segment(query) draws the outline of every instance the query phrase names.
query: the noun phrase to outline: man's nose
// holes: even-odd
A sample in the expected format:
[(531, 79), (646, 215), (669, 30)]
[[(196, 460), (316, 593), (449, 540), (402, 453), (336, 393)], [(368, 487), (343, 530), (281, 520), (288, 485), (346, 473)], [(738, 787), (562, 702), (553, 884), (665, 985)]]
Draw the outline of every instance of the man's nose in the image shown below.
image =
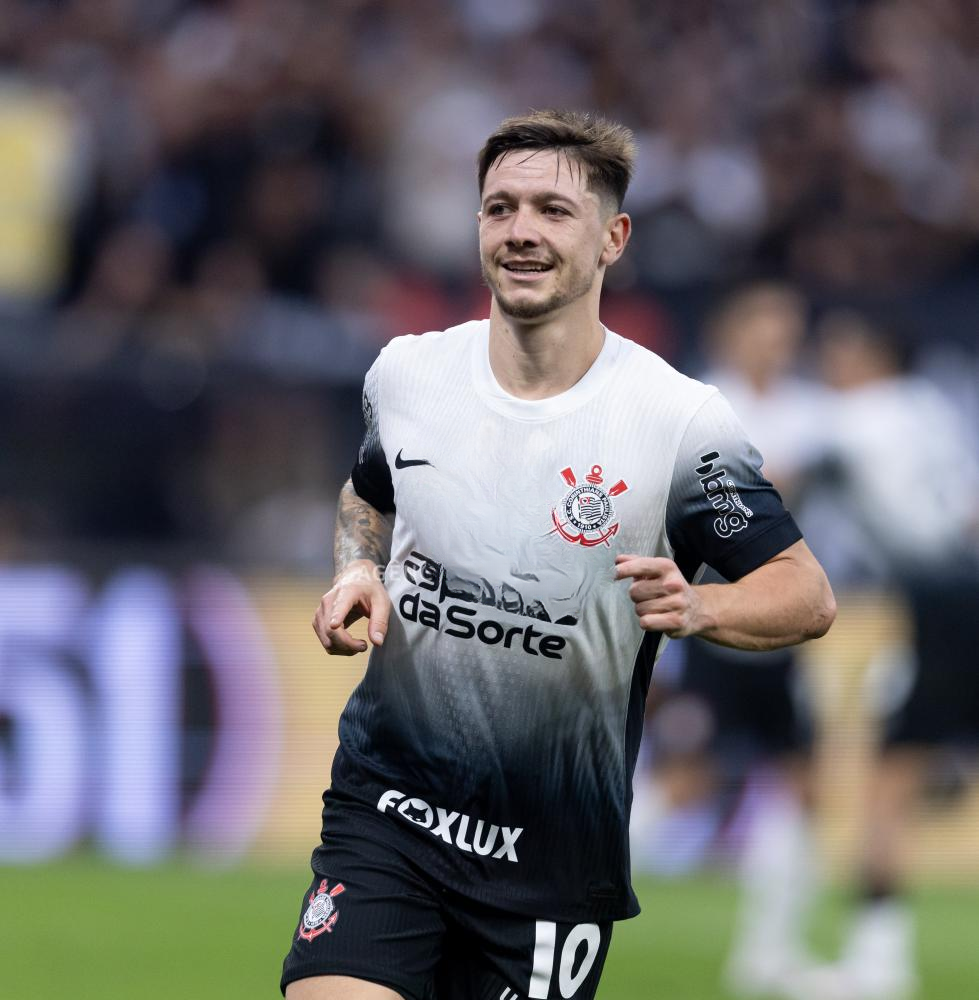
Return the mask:
[(512, 213), (510, 227), (507, 236), (508, 243), (524, 246), (539, 243), (539, 232), (536, 225), (533, 209), (522, 207)]

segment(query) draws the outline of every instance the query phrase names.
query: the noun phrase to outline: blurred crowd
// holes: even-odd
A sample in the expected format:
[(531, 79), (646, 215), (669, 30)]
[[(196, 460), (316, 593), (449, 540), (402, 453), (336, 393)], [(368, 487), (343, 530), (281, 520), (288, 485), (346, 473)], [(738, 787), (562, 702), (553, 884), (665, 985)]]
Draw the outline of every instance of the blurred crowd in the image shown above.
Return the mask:
[[(605, 323), (690, 369), (700, 361), (698, 334), (714, 288), (756, 273), (791, 280), (819, 303), (893, 304), (912, 320), (919, 341), (946, 346), (928, 357), (963, 406), (972, 408), (979, 282), (979, 25), (971, 0), (662, 0), (416, 0), (0, 0), (0, 375), (7, 385), (3, 416), (17, 434), (0, 467), (16, 483), (0, 502), (0, 549), (18, 539), (93, 537), (210, 545), (226, 555), (303, 564), (308, 539), (320, 533), (357, 429), (347, 415), (361, 376), (380, 345), (395, 334), (444, 327), (488, 310), (476, 262), (474, 157), (485, 136), (505, 115), (547, 105), (591, 108), (629, 123), (639, 138), (639, 169), (626, 206), (635, 219), (634, 246), (608, 279)], [(38, 469), (38, 453), (61, 457)]]

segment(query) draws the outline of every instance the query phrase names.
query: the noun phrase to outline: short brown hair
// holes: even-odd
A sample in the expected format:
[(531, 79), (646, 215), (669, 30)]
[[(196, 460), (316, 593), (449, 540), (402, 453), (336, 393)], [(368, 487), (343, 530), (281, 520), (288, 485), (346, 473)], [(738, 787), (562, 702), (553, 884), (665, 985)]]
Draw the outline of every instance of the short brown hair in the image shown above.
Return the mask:
[(506, 118), (489, 137), (478, 155), (478, 182), (481, 195), (488, 170), (497, 160), (514, 150), (559, 150), (582, 165), (588, 171), (588, 188), (614, 202), (616, 210), (620, 210), (634, 169), (636, 150), (633, 134), (627, 127), (587, 113), (561, 110), (540, 110), (522, 116)]

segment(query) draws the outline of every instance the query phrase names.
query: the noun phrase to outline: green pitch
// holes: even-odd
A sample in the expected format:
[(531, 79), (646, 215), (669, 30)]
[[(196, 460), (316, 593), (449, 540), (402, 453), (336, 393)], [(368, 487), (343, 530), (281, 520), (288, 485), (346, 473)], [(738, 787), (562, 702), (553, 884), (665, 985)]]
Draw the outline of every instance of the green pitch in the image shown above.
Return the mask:
[[(7, 1000), (255, 1000), (278, 997), (277, 974), (298, 910), (306, 875), (300, 864), (294, 872), (248, 868), (216, 872), (178, 863), (147, 871), (118, 869), (89, 859), (72, 859), (56, 866), (27, 869), (0, 868), (0, 996)], [(617, 926), (599, 998), (606, 1000), (726, 1000), (718, 979), (736, 898), (730, 882), (721, 877), (705, 876), (676, 882), (641, 881), (638, 887), (644, 915)], [(979, 978), (979, 885), (965, 888), (920, 888), (915, 896), (924, 987), (918, 1000), (961, 1000), (975, 995)], [(844, 922), (840, 897), (828, 899), (817, 915), (813, 932), (817, 949), (828, 955), (837, 946)]]

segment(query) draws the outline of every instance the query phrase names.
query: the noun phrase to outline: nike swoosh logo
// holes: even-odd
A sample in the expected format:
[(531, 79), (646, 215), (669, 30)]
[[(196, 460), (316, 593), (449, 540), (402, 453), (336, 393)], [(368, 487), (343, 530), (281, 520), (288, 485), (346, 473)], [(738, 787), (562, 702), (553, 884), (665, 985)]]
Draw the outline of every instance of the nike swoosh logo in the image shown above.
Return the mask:
[(430, 461), (422, 459), (402, 459), (402, 450), (399, 450), (395, 460), (395, 467), (398, 469), (402, 469), (415, 466), (433, 465)]

